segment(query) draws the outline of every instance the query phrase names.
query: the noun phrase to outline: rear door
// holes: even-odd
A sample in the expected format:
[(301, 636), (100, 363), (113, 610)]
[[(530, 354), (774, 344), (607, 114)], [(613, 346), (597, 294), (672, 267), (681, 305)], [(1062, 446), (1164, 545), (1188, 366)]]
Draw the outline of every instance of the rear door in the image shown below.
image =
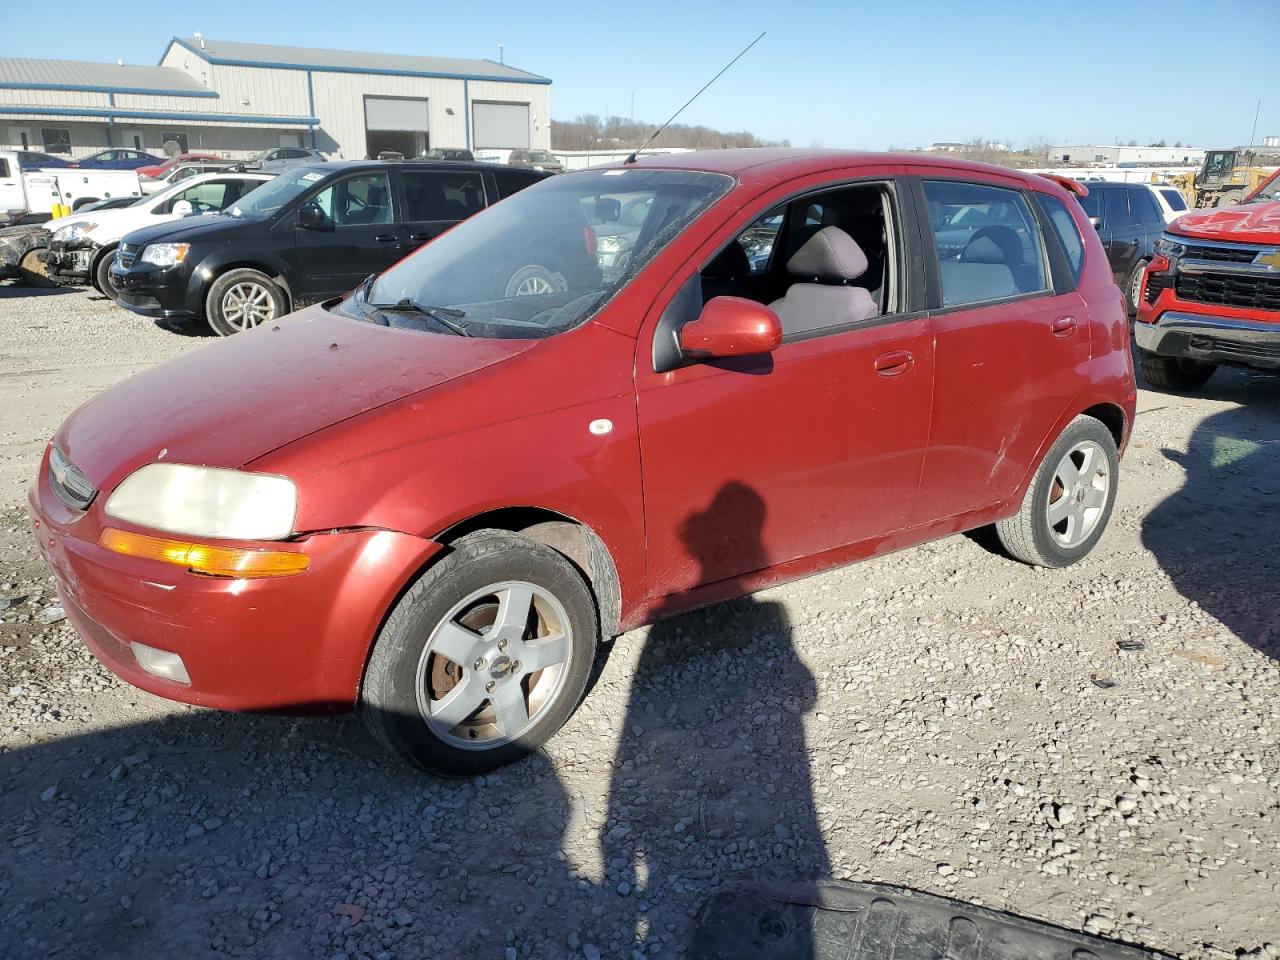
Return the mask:
[(1130, 203), (1131, 189), (1121, 186), (1113, 186), (1102, 191), (1103, 218), (1107, 234), (1104, 241), (1116, 282), (1123, 288), (1140, 257), (1147, 228), (1140, 220), (1140, 212), (1132, 208)]
[(333, 181), (303, 204), (317, 207), (323, 215), (323, 224), (314, 228), (298, 226), (294, 214), (295, 275), (289, 279), (295, 304), (322, 300), (351, 291), (369, 274), (381, 272), (402, 255), (401, 228), (396, 222), (390, 176), (386, 169), (354, 172)]
[(411, 250), (429, 241), (450, 227), (485, 208), (487, 201), (485, 180), (482, 171), (465, 169), (456, 171), (406, 168), (397, 172), (402, 187), (403, 237), (404, 250)]
[(1090, 354), (1088, 318), (1058, 241), (1042, 227), (1038, 206), (1020, 181), (995, 177), (964, 181), (942, 170), (922, 175), (918, 189), (929, 215), (922, 224), (941, 252), (930, 251), (928, 262), (933, 272), (930, 295), (936, 349), (932, 428), (922, 476), (917, 522), (928, 523), (993, 506), (1009, 498), (1024, 475), (1040, 444), (1082, 385)]

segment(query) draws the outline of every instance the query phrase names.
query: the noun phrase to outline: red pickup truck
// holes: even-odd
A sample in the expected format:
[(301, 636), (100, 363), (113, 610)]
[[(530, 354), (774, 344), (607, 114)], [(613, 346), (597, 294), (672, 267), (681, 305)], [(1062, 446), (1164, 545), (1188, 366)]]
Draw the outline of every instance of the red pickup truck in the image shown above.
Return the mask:
[(1280, 200), (1220, 208), (1182, 216), (1168, 226), (1144, 275), (1134, 330), (1142, 371), (1151, 386), (1174, 390), (1193, 390), (1203, 385), (1221, 363), (1280, 372)]

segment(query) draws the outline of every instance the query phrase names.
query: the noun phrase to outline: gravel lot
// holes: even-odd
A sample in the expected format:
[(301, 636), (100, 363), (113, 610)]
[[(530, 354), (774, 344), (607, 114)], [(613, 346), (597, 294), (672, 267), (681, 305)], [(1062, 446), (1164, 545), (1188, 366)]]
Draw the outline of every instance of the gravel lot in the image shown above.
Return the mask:
[(53, 588), (26, 531), (25, 492), (44, 442), (77, 403), (124, 377), (207, 341), (165, 330), (85, 293), (0, 286), (0, 836), (0, 939), (10, 957), (680, 957), (705, 896), (725, 883), (820, 874), (909, 885), (1191, 957), (1280, 959), (1280, 464), (1280, 379), (1221, 372), (1197, 399), (1144, 391), (1112, 526), (1092, 558), (1066, 571), (1041, 572), (1001, 558), (984, 538), (957, 536), (628, 634), (611, 644), (593, 692), (545, 753), (496, 775), (463, 782), (429, 779), (383, 756), (353, 719), (285, 719), (218, 714), (165, 702), (120, 683), (91, 659), (57, 610)]

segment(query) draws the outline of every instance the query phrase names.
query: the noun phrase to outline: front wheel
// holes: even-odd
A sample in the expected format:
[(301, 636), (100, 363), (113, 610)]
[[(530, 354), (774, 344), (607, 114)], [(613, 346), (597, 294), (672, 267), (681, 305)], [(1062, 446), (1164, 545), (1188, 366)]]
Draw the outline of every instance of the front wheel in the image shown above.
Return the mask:
[(1018, 513), (995, 524), (998, 537), (1007, 552), (1016, 559), (1035, 565), (1047, 567), (1065, 567), (1085, 557), (1096, 545), (1107, 525), (1115, 500), (1119, 470), (1119, 460), (1115, 441), (1108, 429), (1096, 419), (1081, 415), (1071, 422), (1043, 458), (1028, 489)]
[(505, 531), (483, 530), (458, 540), (448, 556), (429, 569), (396, 605), (374, 644), (362, 693), (362, 713), (375, 738), (413, 764), (430, 771), (452, 775), (484, 773), (519, 759), (545, 743), (568, 720), (584, 693), (599, 638), (598, 615), (588, 586), (573, 564), (550, 547)]
[(1216, 365), (1185, 358), (1160, 356), (1146, 351), (1140, 351), (1139, 359), (1142, 372), (1145, 379), (1150, 386), (1160, 389), (1181, 392), (1198, 389), (1210, 379), (1216, 370)]
[(38, 288), (51, 288), (54, 284), (48, 274), (48, 266), (39, 257), (39, 249), (33, 249), (24, 254), (19, 263), (18, 271), (23, 282), (30, 286)]
[(95, 266), (93, 276), (94, 286), (105, 296), (114, 301), (118, 301), (118, 294), (111, 277), (111, 267), (115, 257), (115, 249), (113, 248), (100, 256)]
[(206, 298), (206, 316), (212, 329), (221, 336), (231, 336), (282, 316), (286, 311), (286, 298), (280, 287), (264, 274), (254, 269), (243, 268), (229, 271), (216, 279), (210, 288)]

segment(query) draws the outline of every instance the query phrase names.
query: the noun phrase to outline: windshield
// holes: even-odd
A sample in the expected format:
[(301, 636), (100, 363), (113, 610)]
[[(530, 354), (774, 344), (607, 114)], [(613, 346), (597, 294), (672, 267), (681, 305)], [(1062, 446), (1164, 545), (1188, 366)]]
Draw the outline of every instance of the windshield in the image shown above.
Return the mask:
[(731, 188), (733, 179), (725, 175), (689, 171), (622, 168), (569, 174), (535, 184), (458, 225), (395, 266), (339, 308), (346, 314), (375, 322), (440, 332), (443, 326), (429, 316), (404, 310), (380, 312), (375, 306), (406, 302), (439, 310), (444, 307), (471, 336), (517, 338), (541, 337), (572, 328), (599, 309), (668, 243)]
[(537, 150), (527, 150), (526, 155), (527, 159), (533, 161), (542, 161), (551, 162), (555, 161), (555, 157), (547, 151)]
[(274, 214), (295, 198), (306, 191), (327, 176), (326, 172), (303, 167), (296, 169), (265, 184), (237, 202), (228, 212), (233, 216), (254, 219), (265, 218)]

